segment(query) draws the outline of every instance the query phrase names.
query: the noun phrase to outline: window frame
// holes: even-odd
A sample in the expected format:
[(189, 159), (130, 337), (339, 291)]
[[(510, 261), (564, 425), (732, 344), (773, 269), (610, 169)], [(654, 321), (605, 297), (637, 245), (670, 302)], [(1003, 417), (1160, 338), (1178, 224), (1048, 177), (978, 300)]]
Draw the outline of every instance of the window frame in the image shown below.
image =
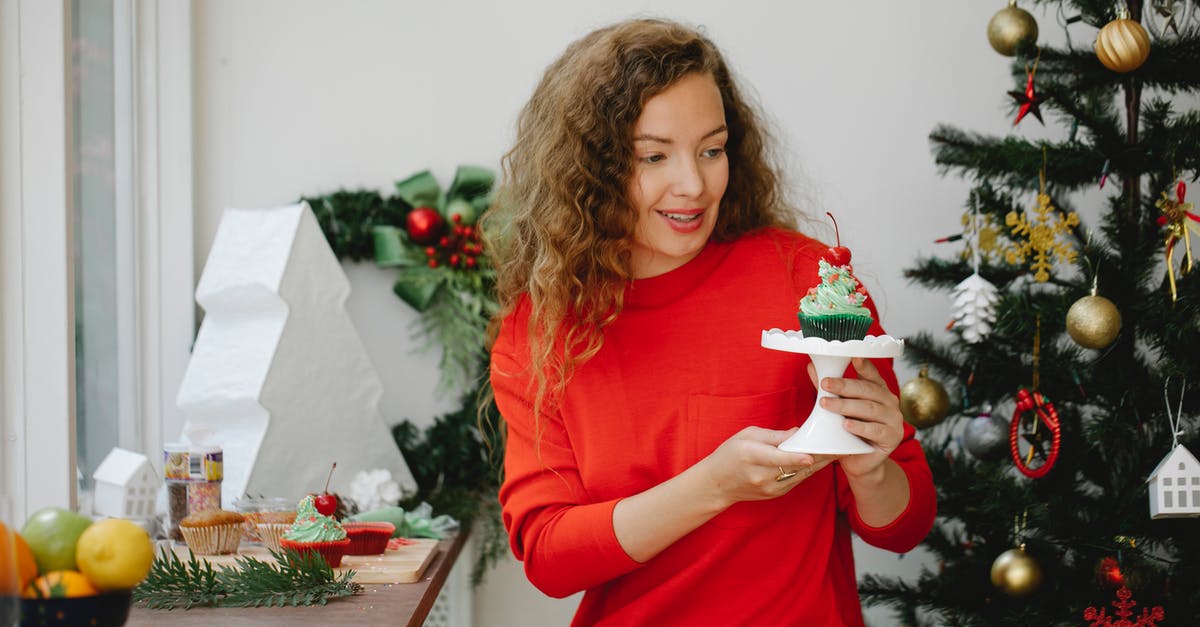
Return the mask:
[[(43, 506), (77, 507), (75, 445), (73, 219), (71, 214), (69, 76), (70, 3), (39, 0), (0, 0), (0, 304), (0, 493), (7, 496), (19, 521)], [(183, 418), (174, 401), (187, 364), (194, 331), (191, 54), (191, 0), (114, 0), (132, 35), (133, 185), (131, 192), (135, 275), (133, 366), (136, 384), (121, 392), (137, 397), (123, 400), (134, 414), (135, 444), (161, 470), (161, 442), (181, 431)]]

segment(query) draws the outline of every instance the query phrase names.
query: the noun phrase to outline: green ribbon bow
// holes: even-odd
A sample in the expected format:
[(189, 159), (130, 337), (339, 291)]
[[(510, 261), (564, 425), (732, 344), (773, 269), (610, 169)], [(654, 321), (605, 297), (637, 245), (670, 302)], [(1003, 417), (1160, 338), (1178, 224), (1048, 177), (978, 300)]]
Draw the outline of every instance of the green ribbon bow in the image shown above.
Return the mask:
[[(460, 216), (461, 224), (473, 224), (477, 218), (491, 204), (494, 175), (489, 169), (476, 166), (463, 165), (458, 167), (450, 187), (444, 192), (430, 171), (422, 171), (396, 183), (396, 194), (412, 207), (433, 207), (448, 223), (455, 214)], [(445, 282), (437, 269), (428, 267), (423, 248), (411, 241), (403, 228), (388, 225), (374, 227), (372, 231), (376, 264), (381, 267), (398, 267), (402, 269), (393, 289), (399, 297), (419, 312), (425, 312)], [(447, 268), (439, 272), (454, 272)]]

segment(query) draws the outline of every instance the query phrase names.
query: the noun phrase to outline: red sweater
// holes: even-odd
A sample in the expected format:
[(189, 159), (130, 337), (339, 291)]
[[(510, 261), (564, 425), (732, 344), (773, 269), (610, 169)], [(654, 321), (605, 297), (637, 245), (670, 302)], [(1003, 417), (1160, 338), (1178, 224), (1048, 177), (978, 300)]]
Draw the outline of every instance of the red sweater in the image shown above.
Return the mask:
[[(703, 458), (734, 433), (749, 425), (783, 430), (803, 422), (816, 397), (806, 370), (807, 356), (761, 348), (760, 331), (772, 328), (795, 329), (799, 298), (817, 281), (817, 261), (826, 246), (799, 234), (769, 231), (728, 243), (710, 243), (694, 260), (664, 275), (635, 281), (627, 291), (624, 311), (604, 333), (603, 349), (575, 372), (557, 409), (534, 421), (528, 385), (527, 299), (504, 321), (493, 348), (491, 374), (497, 405), (508, 427), (505, 472), (500, 498), (512, 548), (534, 586), (555, 598), (586, 590), (573, 625), (862, 625), (851, 546), (851, 531), (873, 546), (903, 553), (920, 543), (931, 527), (936, 507), (931, 475), (911, 426), (905, 425), (905, 439), (892, 456), (909, 478), (910, 506), (889, 526), (872, 529), (859, 519), (847, 480), (835, 462), (778, 499), (737, 503), (642, 565), (627, 556), (615, 537), (611, 513), (617, 501), (668, 480)], [(897, 388), (890, 360), (875, 360), (893, 393)], [(877, 322), (870, 333), (883, 333)]]

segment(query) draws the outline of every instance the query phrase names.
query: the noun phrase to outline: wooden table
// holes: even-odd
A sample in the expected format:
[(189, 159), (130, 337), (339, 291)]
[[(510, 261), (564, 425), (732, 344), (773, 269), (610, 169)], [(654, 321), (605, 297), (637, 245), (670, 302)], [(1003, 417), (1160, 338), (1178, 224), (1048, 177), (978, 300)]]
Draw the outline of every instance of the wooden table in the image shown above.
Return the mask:
[(325, 606), (273, 608), (195, 608), (188, 610), (152, 610), (134, 605), (126, 625), (130, 627), (161, 625), (201, 626), (205, 627), (251, 625), (403, 625), (418, 627), (423, 624), (462, 548), (469, 534), (464, 531), (444, 540), (439, 544), (436, 555), (419, 582), (404, 584), (365, 584), (361, 594), (332, 600)]

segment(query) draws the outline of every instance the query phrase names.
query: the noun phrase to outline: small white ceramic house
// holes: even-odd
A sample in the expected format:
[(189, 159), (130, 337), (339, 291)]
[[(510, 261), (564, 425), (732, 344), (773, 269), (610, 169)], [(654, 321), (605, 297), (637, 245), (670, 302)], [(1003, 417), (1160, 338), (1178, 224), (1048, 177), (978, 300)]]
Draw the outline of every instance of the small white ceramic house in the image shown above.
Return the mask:
[(1177, 445), (1158, 465), (1152, 472), (1147, 481), (1148, 485), (1150, 514), (1152, 519), (1183, 517), (1200, 517), (1200, 462), (1184, 445)]
[(160, 484), (159, 478), (148, 458), (144, 455), (119, 448), (113, 448), (94, 473), (94, 491), (93, 511), (99, 515), (131, 519), (152, 519), (156, 513), (156, 500)]

